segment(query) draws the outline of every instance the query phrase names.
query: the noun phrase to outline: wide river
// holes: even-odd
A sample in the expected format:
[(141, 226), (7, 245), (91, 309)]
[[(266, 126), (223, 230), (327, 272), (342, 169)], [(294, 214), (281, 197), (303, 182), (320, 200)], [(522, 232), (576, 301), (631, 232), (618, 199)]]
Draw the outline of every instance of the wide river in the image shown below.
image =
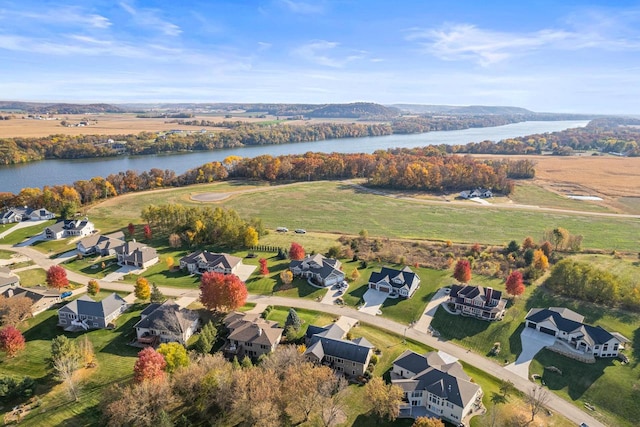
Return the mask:
[(534, 134), (558, 131), (570, 128), (584, 127), (589, 121), (530, 121), (495, 127), (433, 132), (418, 134), (381, 136), (375, 137), (334, 139), (312, 142), (244, 147), (202, 152), (179, 153), (143, 156), (123, 156), (110, 158), (67, 160), (46, 160), (17, 165), (0, 166), (0, 192), (18, 193), (22, 188), (31, 187), (41, 188), (46, 185), (70, 184), (78, 180), (85, 180), (98, 176), (106, 177), (110, 174), (128, 170), (134, 170), (141, 172), (154, 168), (174, 170), (178, 174), (207, 162), (221, 161), (228, 156), (234, 155), (249, 158), (267, 154), (273, 155), (302, 154), (307, 152), (372, 153), (377, 150), (400, 147), (408, 148), (442, 144), (457, 145), (488, 140), (495, 141)]

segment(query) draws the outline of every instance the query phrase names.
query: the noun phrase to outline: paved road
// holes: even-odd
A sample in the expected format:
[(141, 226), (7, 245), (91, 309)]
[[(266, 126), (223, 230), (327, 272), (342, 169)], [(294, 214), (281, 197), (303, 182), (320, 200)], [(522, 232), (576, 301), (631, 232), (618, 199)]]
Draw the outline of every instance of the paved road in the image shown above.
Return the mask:
[[(330, 313), (339, 316), (347, 316), (406, 337), (443, 351), (500, 379), (511, 381), (515, 387), (526, 394), (535, 385), (528, 380), (492, 361), (449, 342), (386, 318), (365, 313), (348, 307), (327, 305), (311, 300), (261, 295), (249, 295), (248, 301), (258, 304), (276, 305), (314, 310)], [(579, 408), (550, 392), (548, 406), (551, 410), (563, 415), (577, 424), (584, 422), (591, 427), (607, 427)], [(0, 249), (12, 250), (29, 257), (38, 265), (45, 269), (61, 261), (55, 259), (51, 259), (37, 250), (27, 247), (13, 247), (6, 245), (0, 245)], [(200, 292), (196, 289), (183, 289), (164, 287), (160, 287), (161, 292), (167, 296), (174, 297), (197, 297)], [(102, 289), (132, 292), (133, 284), (115, 283), (99, 281)], [(70, 280), (79, 283), (87, 283), (90, 277), (67, 270), (67, 275)]]

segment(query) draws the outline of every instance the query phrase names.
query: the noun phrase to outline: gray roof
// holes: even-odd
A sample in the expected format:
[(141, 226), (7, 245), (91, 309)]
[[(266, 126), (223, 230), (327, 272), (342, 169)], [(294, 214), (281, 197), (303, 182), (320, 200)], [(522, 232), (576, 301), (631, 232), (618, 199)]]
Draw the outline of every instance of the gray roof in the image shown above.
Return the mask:
[(158, 257), (157, 251), (153, 248), (149, 247), (144, 244), (134, 241), (126, 242), (120, 246), (114, 248), (115, 252), (123, 256), (125, 262), (134, 262), (137, 264), (143, 264), (153, 259)]
[(238, 265), (241, 261), (241, 258), (224, 253), (213, 253), (206, 251), (198, 250), (181, 258), (179, 262), (184, 262), (188, 264), (196, 264), (202, 262), (213, 268), (219, 266), (224, 269), (232, 269)]
[(134, 328), (139, 328), (165, 330), (177, 335), (181, 336), (199, 317), (196, 312), (181, 307), (172, 300), (168, 300), (161, 304), (151, 304), (141, 313), (142, 319), (134, 325)]
[(301, 271), (311, 271), (321, 277), (326, 281), (330, 276), (335, 276), (340, 278), (344, 278), (344, 273), (339, 269), (341, 265), (340, 261), (336, 259), (326, 257), (321, 254), (308, 256), (301, 260), (292, 260), (290, 263), (290, 270), (298, 269)]
[(330, 356), (365, 364), (373, 347), (367, 341), (368, 345), (361, 345), (351, 341), (339, 339), (327, 338), (316, 335), (311, 338), (311, 345), (304, 354), (309, 353), (311, 348), (315, 345), (321, 344), (323, 355)]
[(314, 335), (318, 335), (318, 336), (337, 339), (342, 339), (347, 333), (335, 323), (325, 327), (321, 327), (313, 325), (309, 325), (306, 332), (306, 338), (311, 339)]
[(97, 302), (92, 299), (87, 295), (84, 295), (77, 299), (70, 302), (59, 310), (62, 311), (69, 311), (75, 314), (80, 315), (94, 316), (101, 318), (105, 318), (111, 314), (121, 309), (121, 307), (127, 305), (126, 301), (116, 293), (112, 293), (101, 301)]
[(20, 280), (20, 279), (17, 275), (13, 274), (10, 270), (6, 269), (1, 269), (0, 272), (0, 287), (10, 285), (17, 284)]
[(93, 234), (82, 239), (77, 243), (81, 245), (88, 249), (92, 247), (97, 247), (97, 249), (101, 251), (106, 250), (117, 247), (122, 245), (124, 240), (124, 233), (120, 231), (109, 235)]
[(12, 287), (3, 291), (1, 295), (7, 298), (23, 296), (31, 299), (35, 303), (39, 301), (44, 298), (52, 298), (56, 299), (59, 298), (59, 294), (57, 292), (53, 291), (41, 286), (39, 286), (28, 288), (24, 288), (20, 286)]
[(582, 323), (583, 316), (566, 308), (554, 307), (549, 308), (531, 308), (527, 314), (526, 320), (537, 324), (541, 322), (547, 321), (555, 325), (558, 330), (571, 334), (576, 333), (582, 335), (582, 339), (591, 345), (603, 344), (617, 337), (599, 326), (593, 326)]
[[(445, 364), (441, 357), (434, 351), (422, 356), (407, 350), (394, 361), (394, 365), (402, 366), (412, 372), (417, 372), (412, 369), (427, 365), (425, 369), (417, 373), (412, 378), (391, 380), (393, 384), (399, 386), (406, 392), (418, 390), (426, 390), (460, 407), (464, 407), (473, 400), (480, 386), (471, 382), (469, 377), (465, 374), (459, 362)], [(434, 365), (428, 365), (428, 361), (432, 361)], [(423, 362), (417, 359), (423, 357)], [(435, 364), (442, 361), (442, 365)]]
[[(481, 307), (484, 311), (491, 312), (499, 312), (505, 309), (507, 301), (502, 298), (502, 292), (489, 287), (466, 285), (451, 285), (451, 290), (449, 296), (450, 300), (455, 301), (456, 303), (469, 306), (470, 305), (463, 300), (468, 299), (474, 299), (482, 301), (483, 306)], [(493, 300), (497, 300), (497, 304), (492, 303)]]
[(278, 326), (277, 322), (265, 320), (255, 313), (246, 313), (232, 312), (226, 316), (223, 321), (225, 325), (230, 331), (228, 339), (237, 341), (243, 343), (249, 342), (258, 344), (272, 346), (280, 341), (284, 330)]
[(405, 288), (408, 291), (416, 287), (421, 279), (408, 266), (400, 270), (388, 267), (383, 267), (380, 272), (372, 272), (369, 279), (369, 283), (373, 283), (386, 282), (394, 288), (399, 289)]
[(65, 220), (59, 221), (52, 225), (46, 228), (56, 233), (66, 230), (71, 231), (77, 230), (81, 230), (88, 226), (91, 222), (86, 218), (80, 220)]

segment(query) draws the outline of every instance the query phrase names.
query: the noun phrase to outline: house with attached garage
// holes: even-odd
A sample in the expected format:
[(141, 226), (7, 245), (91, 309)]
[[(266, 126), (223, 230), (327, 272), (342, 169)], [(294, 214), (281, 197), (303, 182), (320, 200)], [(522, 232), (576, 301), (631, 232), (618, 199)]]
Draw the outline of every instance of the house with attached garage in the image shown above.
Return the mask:
[(489, 287), (465, 285), (452, 285), (449, 295), (449, 303), (453, 305), (456, 312), (467, 316), (476, 317), (485, 320), (493, 321), (503, 319), (506, 309), (507, 300), (502, 298), (502, 292)]
[(223, 322), (229, 333), (223, 352), (229, 357), (237, 356), (239, 359), (246, 356), (256, 361), (260, 356), (274, 352), (281, 340), (284, 329), (280, 328), (278, 322), (265, 320), (258, 313), (248, 313), (232, 312), (225, 317)]
[(63, 327), (67, 330), (82, 329), (86, 330), (99, 328), (102, 329), (109, 327), (111, 323), (127, 310), (129, 304), (115, 292), (100, 301), (95, 301), (86, 294), (77, 299), (70, 302), (58, 310), (58, 325)]
[(372, 272), (368, 284), (368, 288), (378, 290), (378, 291), (388, 293), (390, 298), (395, 298), (399, 297), (410, 298), (415, 292), (419, 288), (420, 280), (419, 276), (415, 273), (407, 266), (400, 270), (387, 267), (383, 267), (380, 272)]
[[(618, 332), (609, 332), (599, 326), (594, 326), (584, 323), (584, 316), (564, 307), (552, 307), (548, 308), (531, 308), (525, 317), (525, 324), (527, 328), (531, 328), (556, 338), (556, 345), (548, 347), (570, 357), (574, 351), (588, 357), (617, 357), (620, 351), (629, 340)], [(566, 348), (568, 352), (562, 350)]]
[(43, 232), (45, 239), (50, 240), (54, 240), (71, 237), (83, 237), (88, 236), (94, 232), (94, 225), (86, 217), (81, 220), (63, 220), (45, 228)]
[(307, 330), (306, 341), (307, 348), (304, 354), (308, 360), (315, 363), (325, 365), (331, 367), (335, 372), (350, 376), (360, 376), (364, 374), (372, 356), (374, 347), (369, 341), (364, 338), (359, 338), (352, 340), (345, 339), (347, 332), (335, 324), (325, 327), (321, 327), (310, 325)]
[(205, 250), (200, 250), (184, 256), (180, 260), (180, 268), (185, 269), (192, 274), (202, 274), (206, 272), (215, 272), (225, 274), (233, 274), (238, 275), (238, 271), (242, 266), (242, 259), (225, 253), (212, 253)]
[(29, 215), (31, 211), (28, 207), (13, 207), (4, 212), (0, 216), (0, 224), (14, 223), (29, 219)]
[(14, 298), (25, 297), (31, 299), (31, 314), (34, 316), (49, 309), (55, 304), (61, 301), (60, 294), (57, 292), (40, 285), (28, 288), (24, 288), (20, 286), (13, 285), (8, 287), (0, 287), (0, 295), (6, 298)]
[(181, 307), (172, 300), (168, 300), (161, 304), (153, 303), (146, 307), (141, 313), (141, 320), (134, 325), (136, 332), (138, 343), (142, 344), (155, 346), (160, 343), (175, 342), (185, 345), (187, 341), (195, 332), (198, 328), (200, 323), (199, 317), (197, 312)]
[(301, 260), (291, 260), (289, 268), (294, 276), (308, 279), (318, 286), (326, 287), (330, 287), (345, 280), (344, 272), (340, 270), (341, 266), (341, 262), (336, 259), (326, 257), (320, 254), (315, 255), (308, 256)]
[(103, 256), (115, 255), (115, 248), (123, 245), (125, 238), (123, 232), (120, 231), (109, 235), (93, 234), (82, 239), (75, 245), (78, 252), (83, 255), (90, 255), (95, 254)]
[(13, 273), (10, 268), (6, 267), (0, 267), (0, 292), (1, 292), (8, 288), (17, 286), (19, 284), (20, 280), (19, 276)]
[(44, 208), (40, 208), (42, 209), (36, 209), (32, 211), (29, 215), (29, 219), (32, 221), (45, 220), (49, 220), (55, 218), (55, 213), (51, 212)]
[(142, 243), (134, 241), (127, 242), (114, 248), (114, 251), (116, 255), (118, 264), (122, 266), (133, 266), (139, 268), (146, 268), (159, 262), (159, 258), (157, 252), (154, 248), (149, 247)]
[(400, 408), (400, 415), (409, 417), (424, 416), (439, 418), (458, 426), (475, 411), (482, 409), (482, 390), (480, 386), (472, 382), (471, 378), (465, 373), (460, 363), (449, 355), (435, 351), (422, 355), (406, 349), (400, 356), (394, 360), (390, 375), (392, 384), (400, 387), (404, 393), (403, 403)]

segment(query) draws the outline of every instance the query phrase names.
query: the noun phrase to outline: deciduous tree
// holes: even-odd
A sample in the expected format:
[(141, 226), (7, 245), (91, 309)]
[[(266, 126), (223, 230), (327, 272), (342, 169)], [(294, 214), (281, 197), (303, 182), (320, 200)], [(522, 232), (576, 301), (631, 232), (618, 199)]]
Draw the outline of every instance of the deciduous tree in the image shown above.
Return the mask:
[(211, 310), (220, 311), (227, 311), (234, 310), (245, 304), (248, 293), (245, 284), (236, 276), (232, 274), (225, 274), (214, 272), (206, 272), (201, 276), (200, 295), (200, 300), (205, 307)]
[(182, 244), (182, 240), (180, 236), (176, 233), (171, 233), (173, 234), (170, 234), (168, 239), (169, 241), (169, 246), (172, 248), (178, 248), (183, 245)]
[(259, 262), (260, 266), (260, 275), (261, 273), (264, 277), (265, 276), (269, 274), (268, 264), (267, 266), (267, 260), (264, 258), (260, 258)]
[(283, 284), (285, 285), (289, 285), (292, 283), (293, 279), (293, 275), (291, 271), (287, 269), (288, 270), (283, 270), (280, 274), (280, 278)]
[(87, 291), (90, 295), (94, 296), (100, 291), (100, 287), (98, 281), (94, 279), (90, 279), (87, 286)]
[(137, 299), (146, 300), (150, 298), (151, 292), (150, 286), (148, 280), (141, 276), (138, 277), (134, 286), (134, 293)]
[(524, 250), (531, 249), (535, 249), (536, 245), (532, 237), (529, 236), (525, 238), (522, 244), (522, 249)]
[(445, 427), (445, 425), (442, 421), (442, 420), (435, 418), (423, 416), (424, 417), (417, 417), (412, 425), (412, 427)]
[(51, 287), (55, 288), (59, 290), (68, 286), (69, 282), (67, 277), (66, 270), (61, 266), (57, 265), (53, 265), (47, 270), (46, 279), (46, 283)]
[(127, 227), (128, 232), (129, 236), (130, 237), (134, 237), (135, 233), (135, 226), (133, 223), (129, 223)]
[(507, 277), (506, 282), (506, 289), (507, 293), (513, 296), (518, 296), (525, 292), (525, 287), (523, 283), (523, 278), (522, 274), (519, 270), (515, 270)]
[(291, 260), (302, 260), (305, 256), (305, 251), (303, 247), (299, 244), (295, 242), (292, 242), (292, 243), (289, 250), (289, 256)]
[(129, 426), (152, 427), (165, 427), (174, 425), (167, 418), (167, 413), (173, 409), (177, 403), (172, 387), (166, 377), (155, 381), (144, 381), (124, 387), (118, 384), (110, 388), (103, 394), (102, 411), (106, 418), (106, 426), (111, 427)]
[(25, 347), (25, 340), (22, 334), (18, 329), (11, 325), (9, 325), (0, 330), (0, 351), (4, 351), (9, 358), (14, 357), (18, 352), (22, 351)]
[(454, 270), (453, 277), (457, 280), (462, 283), (468, 283), (471, 279), (471, 267), (469, 261), (465, 259), (460, 259), (456, 264)]
[(149, 346), (138, 353), (138, 358), (134, 365), (134, 378), (136, 382), (141, 382), (151, 380), (160, 380), (164, 378), (165, 374), (164, 370), (166, 366), (166, 362), (164, 356)]
[(31, 309), (33, 302), (31, 299), (25, 296), (14, 296), (8, 299), (0, 294), (0, 325), (11, 325), (15, 326), (23, 320), (31, 316)]
[(251, 226), (248, 226), (245, 231), (244, 234), (244, 247), (249, 248), (256, 246), (259, 242), (259, 235), (255, 228)]
[(542, 249), (534, 250), (533, 264), (535, 268), (541, 271), (543, 271), (547, 270), (549, 266), (549, 262), (547, 257), (544, 253)]
[(63, 382), (69, 394), (74, 400), (78, 400), (77, 380), (74, 376), (75, 371), (79, 368), (82, 361), (82, 355), (76, 343), (70, 340), (64, 335), (60, 335), (53, 339), (51, 345), (51, 354), (50, 363), (54, 371), (54, 375), (59, 381)]
[(553, 250), (551, 243), (548, 241), (546, 241), (541, 244), (540, 248), (547, 257), (550, 257)]
[(174, 258), (170, 256), (166, 258), (165, 261), (166, 264), (168, 269), (171, 270), (173, 267), (175, 263)]
[(404, 393), (400, 387), (391, 384), (387, 385), (381, 377), (373, 377), (365, 386), (365, 393), (372, 412), (377, 415), (380, 419), (386, 419), (390, 421), (394, 421), (398, 417)]
[(147, 241), (151, 240), (152, 238), (152, 230), (150, 225), (149, 224), (145, 224), (143, 230), (144, 236)]
[(530, 423), (534, 421), (535, 417), (546, 405), (550, 399), (548, 392), (540, 386), (534, 386), (527, 394), (525, 397), (525, 401), (527, 402), (531, 414), (531, 418)]
[(352, 281), (355, 281), (360, 278), (361, 275), (357, 268), (358, 267), (354, 267), (354, 268), (350, 276)]
[(180, 367), (186, 367), (189, 363), (189, 358), (186, 350), (184, 346), (175, 342), (169, 343), (161, 343), (157, 350), (165, 359), (167, 372), (171, 373)]

